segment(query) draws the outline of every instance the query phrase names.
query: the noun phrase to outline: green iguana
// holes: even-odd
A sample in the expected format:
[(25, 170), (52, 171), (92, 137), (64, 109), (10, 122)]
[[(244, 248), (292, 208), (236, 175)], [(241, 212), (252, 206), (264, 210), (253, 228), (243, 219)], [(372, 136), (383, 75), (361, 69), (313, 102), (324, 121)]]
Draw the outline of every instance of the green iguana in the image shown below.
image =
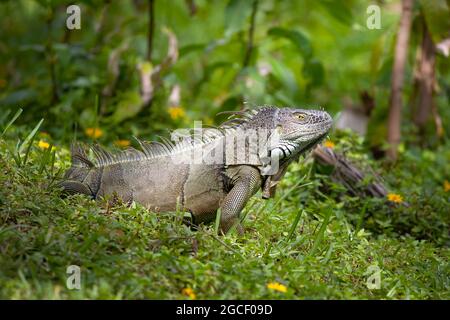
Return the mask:
[(239, 215), (249, 199), (262, 187), (263, 198), (268, 198), (273, 195), (276, 185), (286, 171), (288, 165), (317, 144), (326, 136), (332, 125), (332, 119), (326, 111), (269, 107), (265, 106), (258, 109), (234, 112), (230, 112), (230, 119), (217, 128), (210, 128), (188, 132), (175, 131), (171, 136), (182, 140), (174, 143), (165, 138), (163, 142), (140, 142), (141, 151), (133, 148), (113, 154), (96, 145), (91, 148), (94, 159), (90, 160), (87, 149), (79, 144), (72, 145), (72, 166), (67, 172), (61, 185), (66, 192), (87, 194), (95, 198), (115, 196), (126, 202), (137, 201), (156, 213), (179, 210), (191, 212), (194, 224), (215, 220), (217, 209), (221, 209), (220, 228), (224, 234), (235, 224), (241, 234), (243, 229), (239, 224)]

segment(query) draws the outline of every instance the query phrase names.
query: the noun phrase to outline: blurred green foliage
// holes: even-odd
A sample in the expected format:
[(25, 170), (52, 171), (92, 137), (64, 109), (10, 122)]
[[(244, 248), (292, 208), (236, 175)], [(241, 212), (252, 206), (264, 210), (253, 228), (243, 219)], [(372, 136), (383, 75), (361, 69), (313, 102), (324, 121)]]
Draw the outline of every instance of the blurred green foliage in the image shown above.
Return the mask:
[[(135, 135), (151, 135), (179, 125), (189, 125), (193, 119), (211, 122), (217, 112), (242, 108), (243, 101), (258, 105), (265, 104), (304, 106), (308, 107), (321, 106), (332, 113), (338, 113), (346, 103), (358, 104), (361, 92), (367, 91), (374, 97), (377, 108), (371, 140), (384, 136), (384, 125), (387, 113), (393, 46), (399, 14), (399, 1), (386, 1), (378, 3), (381, 8), (381, 30), (366, 28), (368, 1), (258, 1), (255, 19), (253, 48), (250, 63), (244, 67), (243, 61), (249, 39), (248, 34), (253, 1), (193, 1), (195, 8), (190, 7), (189, 1), (155, 1), (155, 26), (151, 66), (155, 67), (166, 58), (168, 46), (167, 35), (161, 31), (166, 28), (173, 31), (177, 40), (179, 57), (175, 64), (162, 74), (161, 86), (156, 90), (151, 106), (143, 104), (140, 97), (139, 65), (145, 62), (148, 32), (147, 1), (78, 1), (81, 8), (81, 30), (70, 30), (65, 27), (67, 16), (66, 9), (70, 1), (49, 1), (20, 0), (1, 2), (0, 78), (1, 82), (0, 104), (3, 109), (15, 110), (19, 106), (25, 109), (21, 122), (29, 122), (38, 116), (47, 119), (43, 128), (51, 133), (64, 139), (72, 139), (76, 127), (83, 129), (94, 126), (96, 120), (108, 134), (103, 137), (103, 142), (119, 137), (130, 137), (130, 131)], [(416, 3), (415, 25), (419, 23), (419, 8), (423, 5), (426, 18), (432, 21), (434, 38), (441, 39), (447, 22), (443, 9), (424, 2)], [(447, 109), (449, 92), (448, 59), (438, 58), (437, 76), (440, 92), (437, 98), (439, 111), (447, 119), (450, 115)], [(167, 111), (169, 95), (175, 85), (181, 86), (179, 104), (185, 111), (185, 116), (173, 120)], [(413, 32), (411, 41), (413, 49), (420, 40), (420, 32)], [(413, 66), (415, 51), (410, 49), (409, 66)], [(406, 81), (411, 82), (412, 68), (408, 67)], [(410, 86), (405, 86), (405, 96), (410, 96)], [(97, 95), (100, 101), (99, 109), (94, 108)]]

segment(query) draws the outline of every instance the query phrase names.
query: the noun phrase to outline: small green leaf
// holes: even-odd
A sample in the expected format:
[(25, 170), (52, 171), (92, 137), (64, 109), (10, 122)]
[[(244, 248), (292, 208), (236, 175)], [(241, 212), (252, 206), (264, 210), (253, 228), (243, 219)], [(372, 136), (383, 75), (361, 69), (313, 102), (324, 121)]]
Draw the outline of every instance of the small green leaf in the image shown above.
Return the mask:
[(312, 49), (311, 44), (308, 38), (301, 32), (297, 30), (290, 30), (283, 28), (277, 27), (269, 29), (268, 34), (270, 36), (280, 37), (285, 38), (291, 41), (298, 49), (306, 60), (312, 56)]

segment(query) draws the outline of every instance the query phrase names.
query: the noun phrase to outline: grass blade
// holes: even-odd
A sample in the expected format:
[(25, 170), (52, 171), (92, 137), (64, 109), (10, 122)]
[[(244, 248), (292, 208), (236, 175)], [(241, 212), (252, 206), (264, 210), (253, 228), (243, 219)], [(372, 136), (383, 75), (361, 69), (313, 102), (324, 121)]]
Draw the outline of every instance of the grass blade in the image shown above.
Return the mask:
[(299, 210), (291, 226), (291, 228), (288, 235), (287, 240), (288, 241), (290, 241), (293, 235), (301, 217), (303, 215), (304, 209), (300, 210)]
[(6, 122), (7, 117), (8, 119), (11, 112), (11, 110), (9, 109), (7, 110), (1, 115), (0, 116), (0, 124), (3, 128), (3, 124)]
[(56, 152), (57, 151), (53, 150), (51, 155), (50, 170), (50, 175), (53, 176), (53, 173), (55, 165), (56, 156)]
[(263, 259), (266, 259), (268, 257), (273, 246), (273, 243), (271, 242), (269, 242), (269, 246), (268, 244), (267, 248), (262, 256)]
[(20, 146), (18, 152), (21, 153), (23, 152), (25, 148), (28, 144), (30, 141), (30, 140), (34, 139), (35, 136), (40, 127), (44, 120), (43, 117), (30, 133), (23, 142)]
[(52, 153), (54, 153), (53, 146), (53, 144), (50, 144), (48, 148), (44, 150), (43, 149), (42, 155), (40, 158), (40, 165), (38, 171), (40, 173), (41, 173), (45, 170), (48, 174), (49, 173), (46, 169), (45, 167), (51, 160)]
[(27, 161), (29, 153), (31, 149), (32, 144), (35, 138), (37, 132), (42, 124), (44, 120), (42, 118), (32, 131), (27, 137), (21, 145), (19, 149), (19, 155), (22, 151), (23, 149), (27, 144), (26, 154), (25, 152), (24, 160), (22, 164), (25, 165)]
[(322, 240), (323, 239), (326, 228), (329, 222), (333, 211), (332, 211), (330, 207), (329, 206), (326, 210), (326, 213), (324, 219), (320, 228), (315, 238), (312, 249), (311, 250), (308, 255), (313, 255), (317, 249)]
[(221, 212), (220, 207), (217, 211), (215, 223), (215, 227), (214, 230), (216, 235), (218, 235), (220, 223), (221, 217)]
[(304, 187), (313, 183), (314, 182), (308, 182), (304, 184), (300, 185), (300, 183), (303, 181), (301, 180), (293, 186), (293, 187), (283, 194), (283, 196), (281, 197), (275, 202), (270, 211), (269, 214), (273, 214), (272, 213), (282, 201), (288, 197), (296, 188), (300, 188)]
[(4, 129), (1, 135), (0, 134), (0, 138), (3, 137), (3, 136), (9, 128), (17, 119), (21, 114), (23, 111), (22, 107), (21, 109), (20, 107), (19, 109), (13, 117), (8, 123)]
[(360, 229), (362, 225), (364, 219), (368, 204), (369, 203), (365, 202), (363, 207), (360, 212), (359, 217), (356, 228), (355, 227), (356, 233), (359, 232)]

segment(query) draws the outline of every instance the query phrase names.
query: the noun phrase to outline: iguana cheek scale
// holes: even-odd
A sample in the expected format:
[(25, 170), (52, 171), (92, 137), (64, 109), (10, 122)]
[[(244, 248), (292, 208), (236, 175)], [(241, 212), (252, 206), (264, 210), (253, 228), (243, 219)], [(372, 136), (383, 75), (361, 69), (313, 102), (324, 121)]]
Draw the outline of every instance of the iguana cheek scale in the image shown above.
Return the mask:
[[(175, 144), (168, 141), (162, 142), (140, 142), (141, 150), (131, 148), (115, 154), (108, 152), (96, 145), (91, 147), (94, 159), (90, 159), (86, 148), (79, 144), (72, 145), (72, 166), (66, 173), (61, 185), (66, 192), (87, 194), (97, 199), (103, 197), (117, 196), (126, 202), (137, 201), (152, 211), (161, 212), (180, 210), (192, 212), (195, 224), (214, 220), (218, 209), (221, 209), (220, 229), (225, 234), (233, 225), (238, 224), (240, 213), (248, 201), (261, 188), (264, 199), (273, 196), (274, 189), (286, 171), (289, 164), (322, 140), (331, 128), (332, 119), (326, 111), (287, 108), (263, 107), (258, 109), (232, 113), (231, 119), (215, 129), (204, 129), (201, 138), (189, 137)], [(257, 140), (263, 143), (255, 145), (255, 139), (247, 137), (247, 132), (257, 133)], [(242, 231), (241, 227), (237, 225), (238, 231)], [(275, 141), (270, 140), (276, 135)]]

